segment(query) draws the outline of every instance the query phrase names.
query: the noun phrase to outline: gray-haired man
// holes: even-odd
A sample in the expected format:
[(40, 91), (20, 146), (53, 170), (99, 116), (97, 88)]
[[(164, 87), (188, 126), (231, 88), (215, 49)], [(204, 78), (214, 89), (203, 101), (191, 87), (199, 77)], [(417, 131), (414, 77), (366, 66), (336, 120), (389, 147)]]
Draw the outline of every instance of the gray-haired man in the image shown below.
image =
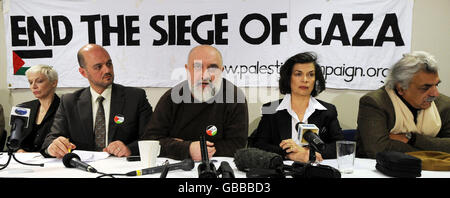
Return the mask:
[(356, 136), (358, 142), (359, 148), (358, 152), (360, 156), (366, 156), (372, 158), (376, 158), (376, 153), (384, 151), (392, 151), (407, 152), (421, 150), (428, 150), (450, 152), (450, 98), (439, 93), (437, 86), (441, 81), (438, 74), (437, 62), (429, 53), (425, 52), (417, 51), (405, 55), (391, 68), (390, 73), (384, 86), (377, 90), (370, 92), (363, 96), (360, 100), (358, 116), (358, 132)]

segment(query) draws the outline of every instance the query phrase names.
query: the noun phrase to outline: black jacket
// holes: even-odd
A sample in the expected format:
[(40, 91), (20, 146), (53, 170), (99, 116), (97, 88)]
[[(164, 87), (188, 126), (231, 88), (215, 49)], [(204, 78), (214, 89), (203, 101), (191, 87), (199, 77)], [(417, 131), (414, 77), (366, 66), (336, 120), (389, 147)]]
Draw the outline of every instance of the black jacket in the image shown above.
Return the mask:
[[(249, 142), (248, 147), (255, 147), (267, 151), (276, 153), (283, 156), (286, 156), (286, 152), (279, 146), (282, 140), (291, 139), (292, 135), (291, 116), (286, 110), (276, 111), (275, 109), (278, 107), (282, 100), (283, 99), (264, 104), (262, 108), (262, 117), (257, 128), (249, 138)], [(326, 145), (325, 151), (321, 153), (322, 157), (325, 159), (336, 158), (336, 141), (345, 139), (344, 138), (342, 131), (337, 118), (337, 112), (334, 105), (318, 100), (320, 104), (327, 108), (327, 110), (316, 110), (308, 119), (308, 124), (315, 124), (320, 130), (319, 135)]]
[(45, 116), (40, 124), (40, 127), (37, 128), (36, 121), (40, 106), (41, 105), (38, 99), (26, 102), (19, 105), (17, 105), (21, 107), (30, 108), (30, 117), (28, 123), (28, 127), (23, 129), (23, 136), (24, 138), (19, 148), (29, 152), (39, 152), (46, 136), (50, 131), (54, 118), (56, 112), (58, 108), (60, 102), (60, 98), (55, 94), (52, 102)]
[[(112, 87), (109, 123), (108, 142), (112, 142), (118, 140), (122, 141), (131, 151), (132, 155), (139, 155), (138, 144), (138, 138), (142, 135), (147, 124), (152, 114), (152, 108), (147, 99), (145, 91), (139, 88), (127, 87), (117, 84), (113, 84)], [(90, 88), (88, 87), (69, 94), (63, 95), (58, 109), (55, 116), (51, 131), (47, 136), (42, 147), (41, 152), (45, 157), (50, 157), (44, 152), (54, 139), (61, 136), (71, 139), (69, 140), (76, 145), (76, 149), (95, 151), (95, 139), (93, 129), (92, 106)], [(114, 116), (123, 116), (125, 120), (121, 123), (114, 122)]]

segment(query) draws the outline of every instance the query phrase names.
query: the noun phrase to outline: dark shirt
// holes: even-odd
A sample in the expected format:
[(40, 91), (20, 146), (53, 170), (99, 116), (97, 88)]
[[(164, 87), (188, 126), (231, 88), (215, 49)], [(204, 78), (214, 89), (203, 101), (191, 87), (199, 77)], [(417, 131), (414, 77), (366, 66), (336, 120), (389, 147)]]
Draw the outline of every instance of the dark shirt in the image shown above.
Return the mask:
[(394, 89), (394, 90), (396, 94), (401, 100), (408, 108), (410, 110), (414, 117), (414, 121), (417, 125), (417, 117), (419, 109), (417, 109), (415, 108), (404, 99), (403, 96), (400, 95), (396, 89)]
[(52, 126), (55, 114), (60, 102), (60, 98), (55, 94), (52, 103), (46, 113), (46, 114), (40, 124), (36, 124), (36, 120), (38, 116), (40, 105), (40, 103), (38, 99), (20, 104), (21, 108), (22, 107), (30, 108), (31, 112), (30, 113), (30, 118), (28, 123), (28, 127), (24, 128), (23, 132), (25, 137), (21, 144), (20, 148), (28, 152), (39, 152), (46, 136), (50, 131), (51, 126)]
[[(206, 141), (213, 142), (216, 149), (214, 156), (221, 156), (232, 157), (237, 149), (244, 148), (247, 142), (248, 130), (248, 111), (245, 96), (242, 91), (228, 81), (223, 79), (221, 88), (218, 94), (208, 102), (199, 103), (199, 101), (193, 102), (186, 80), (166, 92), (160, 99), (156, 107), (149, 124), (147, 130), (142, 139), (148, 139), (159, 140), (161, 146), (160, 157), (166, 157), (180, 160), (189, 158), (189, 147), (191, 142), (198, 141), (201, 135), (205, 135), (207, 126), (214, 125), (217, 129), (217, 133), (213, 136), (206, 135)], [(171, 92), (186, 97), (181, 101), (177, 101), (173, 99)], [(227, 102), (227, 94), (234, 101), (241, 95), (243, 100), (240, 102)], [(218, 102), (221, 98), (223, 102)]]
[(24, 150), (29, 152), (38, 149), (39, 151), (40, 147), (36, 148), (35, 149), (34, 143), (35, 139), (38, 134), (38, 132), (44, 125), (45, 124), (28, 123), (33, 125), (32, 128), (31, 132), (28, 135), (22, 142), (21, 146)]

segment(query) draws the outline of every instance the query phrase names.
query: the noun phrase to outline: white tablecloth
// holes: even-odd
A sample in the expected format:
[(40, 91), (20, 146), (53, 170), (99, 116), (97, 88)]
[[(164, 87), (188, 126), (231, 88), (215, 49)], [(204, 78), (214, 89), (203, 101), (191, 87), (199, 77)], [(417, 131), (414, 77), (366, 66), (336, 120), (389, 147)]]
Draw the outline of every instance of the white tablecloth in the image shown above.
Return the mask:
[[(63, 164), (61, 159), (48, 158), (44, 158), (38, 153), (16, 153), (16, 157), (20, 160), (27, 163), (44, 163), (44, 167), (29, 166), (20, 164), (12, 158), (8, 167), (0, 171), (0, 177), (47, 178), (95, 178), (101, 174), (90, 173), (77, 169), (66, 168)], [(110, 174), (115, 173), (126, 173), (132, 171), (147, 168), (138, 161), (130, 162), (125, 158), (111, 157), (88, 163), (101, 172)], [(370, 159), (355, 158), (355, 163), (354, 172), (350, 174), (342, 174), (342, 178), (384, 178), (388, 177), (375, 169), (376, 160)], [(195, 167), (190, 171), (177, 170), (169, 171), (167, 178), (198, 178), (198, 174), (197, 167), (200, 163), (195, 163)], [(239, 171), (234, 164), (233, 158), (225, 157), (213, 157), (212, 160), (217, 169), (222, 161), (227, 161), (233, 169), (234, 173), (237, 178), (246, 178), (245, 172)], [(422, 178), (450, 178), (450, 171), (422, 171)], [(160, 173), (133, 177), (121, 176), (127, 178), (160, 178)], [(337, 168), (337, 162), (334, 158), (329, 160), (324, 160), (321, 164), (331, 166)], [(170, 164), (180, 162), (181, 161), (165, 158), (157, 158), (157, 164), (161, 165), (168, 159)], [(7, 153), (3, 153), (0, 157), (0, 164), (5, 164), (8, 157)], [(293, 161), (285, 161), (285, 164), (291, 164)]]

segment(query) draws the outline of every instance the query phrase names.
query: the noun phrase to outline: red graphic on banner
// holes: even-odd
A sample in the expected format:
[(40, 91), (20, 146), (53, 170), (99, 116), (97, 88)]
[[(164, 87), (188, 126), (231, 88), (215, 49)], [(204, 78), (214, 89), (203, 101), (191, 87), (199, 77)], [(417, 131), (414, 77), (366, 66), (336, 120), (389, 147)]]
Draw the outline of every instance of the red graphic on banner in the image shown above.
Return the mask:
[(13, 52), (13, 62), (14, 74), (18, 73), (17, 72), (25, 63), (21, 57), (19, 57), (13, 50), (12, 54)]

